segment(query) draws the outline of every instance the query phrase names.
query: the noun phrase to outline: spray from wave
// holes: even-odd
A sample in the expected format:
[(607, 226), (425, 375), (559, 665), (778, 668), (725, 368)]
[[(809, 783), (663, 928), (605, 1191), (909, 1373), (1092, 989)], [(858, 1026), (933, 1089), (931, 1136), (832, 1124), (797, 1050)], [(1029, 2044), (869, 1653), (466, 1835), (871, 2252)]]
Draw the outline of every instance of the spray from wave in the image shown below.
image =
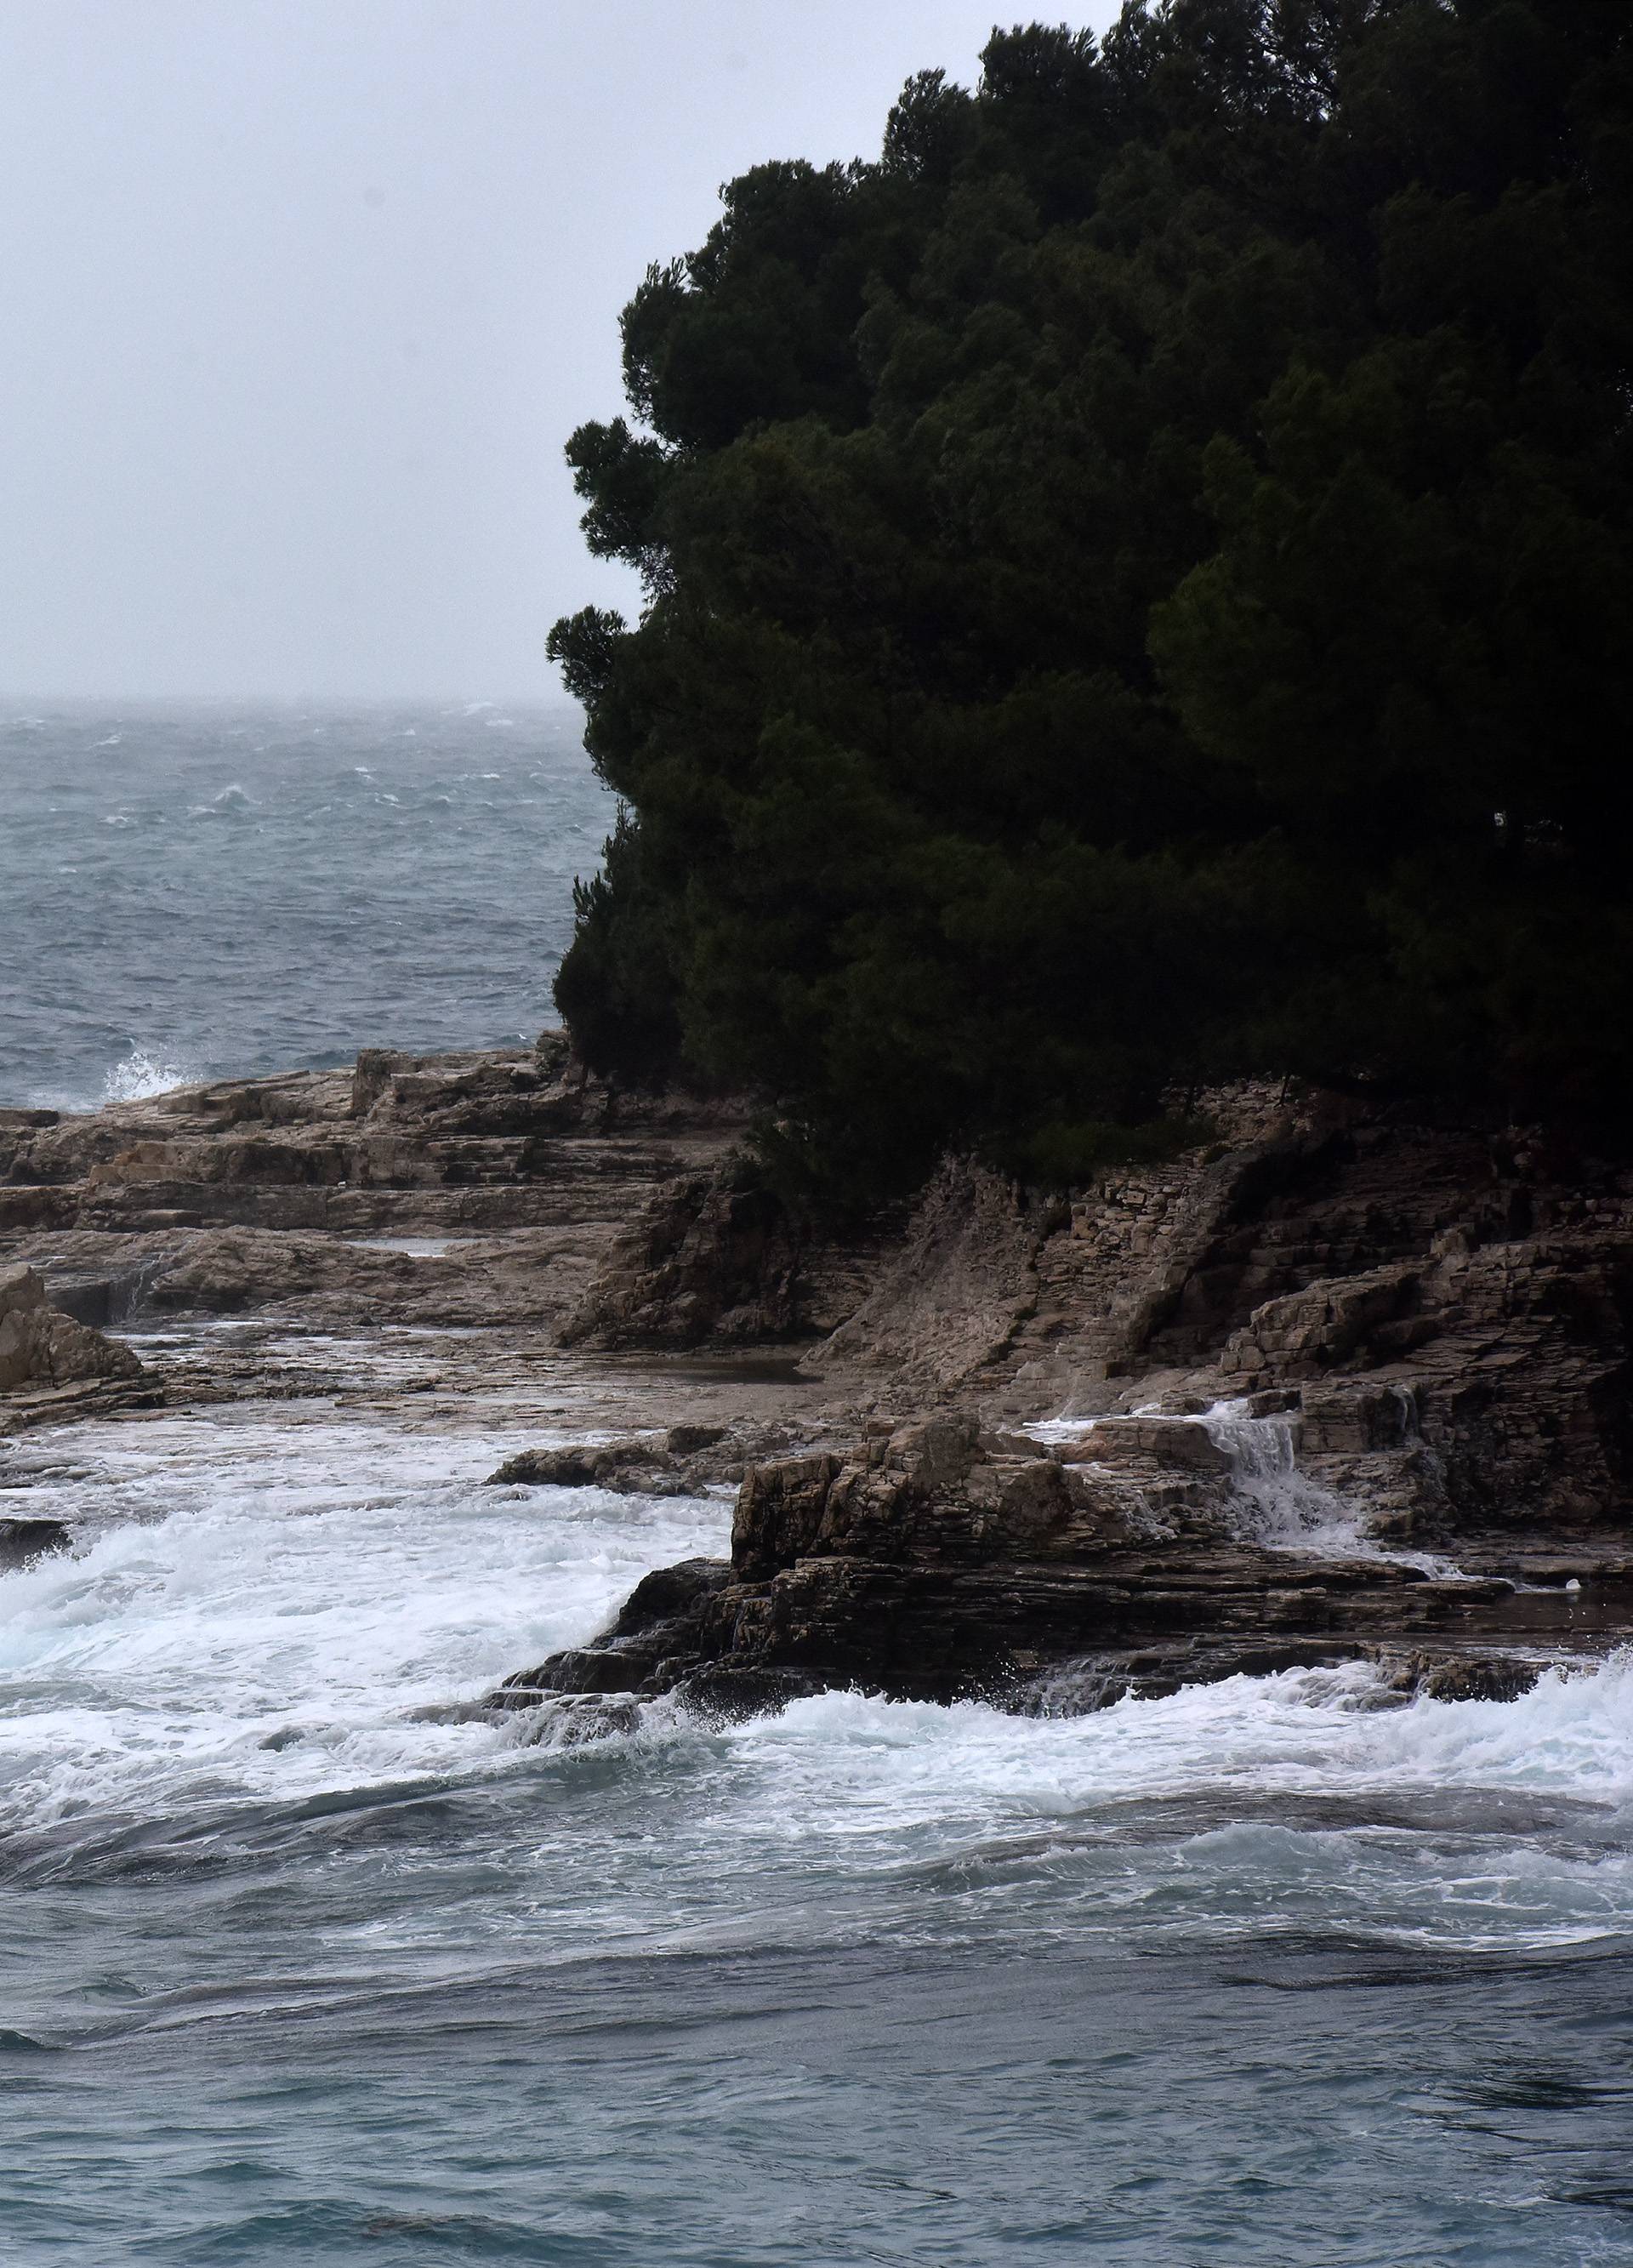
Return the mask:
[(161, 1094), (193, 1082), (201, 1075), (197, 1069), (169, 1056), (134, 1043), (127, 1056), (107, 1071), (98, 1104), (114, 1104), (138, 1101)]

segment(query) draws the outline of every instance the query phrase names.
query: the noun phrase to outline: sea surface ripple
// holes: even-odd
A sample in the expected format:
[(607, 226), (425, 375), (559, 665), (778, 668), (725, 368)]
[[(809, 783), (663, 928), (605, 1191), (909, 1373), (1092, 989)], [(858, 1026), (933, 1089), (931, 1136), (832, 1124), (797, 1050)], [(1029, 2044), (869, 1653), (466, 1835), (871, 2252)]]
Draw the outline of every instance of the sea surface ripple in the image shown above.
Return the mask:
[(368, 1044), (430, 1050), (527, 1040), (554, 1018), (549, 987), (571, 932), (571, 880), (595, 870), (613, 806), (582, 754), (580, 713), (566, 703), (533, 710), (474, 702), (385, 708), (63, 708), (0, 714), (0, 894), (8, 946), (0, 967), (0, 1103), (81, 1108), (199, 1079), (345, 1063)]

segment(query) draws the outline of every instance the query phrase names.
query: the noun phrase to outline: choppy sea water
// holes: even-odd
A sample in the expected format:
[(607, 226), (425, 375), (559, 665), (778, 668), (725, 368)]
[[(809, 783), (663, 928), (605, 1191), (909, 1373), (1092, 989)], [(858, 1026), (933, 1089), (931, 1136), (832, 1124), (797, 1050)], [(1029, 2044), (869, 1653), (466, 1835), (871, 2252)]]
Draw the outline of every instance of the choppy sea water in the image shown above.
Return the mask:
[(612, 806), (582, 754), (580, 714), (567, 703), (532, 710), (476, 702), (389, 708), (70, 708), (0, 715), (0, 1102), (80, 1108), (201, 1078), (347, 1062), (366, 1044), (432, 1049), (529, 1039), (553, 1020), (549, 986), (570, 933), (572, 877), (594, 871)]
[(646, 1566), (725, 1545), (729, 1505), (482, 1486), (515, 1431), (410, 1432), (317, 1403), (144, 1417), (29, 1437), (11, 1450), (0, 1510), (82, 1522), (78, 1552), (0, 1578), (1, 2257), (23, 2262), (686, 2264), (691, 2268), (808, 2268), (810, 2264), (1253, 2263), (1255, 2268), (1547, 2268), (1633, 2258), (1633, 2014), (1627, 1952), (1633, 1925), (1633, 1661), (1546, 1682), (1526, 1700), (1377, 1710), (1364, 1671), (1244, 1679), (1064, 1722), (834, 1696), (725, 1729), (653, 1705), (636, 1731), (565, 1749), (547, 1719), (465, 1713), (501, 1675), (592, 1631)]
[[(504, 1674), (595, 1631), (647, 1567), (726, 1545), (729, 1505), (482, 1485), (526, 1440), (498, 1397), (455, 1418), (299, 1401), (138, 1415), (0, 1444), (0, 1515), (65, 1518), (77, 1550), (0, 1580), (0, 2261), (77, 2268), (518, 2262), (565, 2268), (1567, 2268), (1633, 2260), (1633, 1659), (1544, 1683), (1521, 1702), (1381, 1708), (1365, 1670), (1239, 1680), (1070, 1721), (831, 1697), (728, 1728), (652, 1705), (633, 1730), (569, 1747), (548, 1714), (497, 1721), (470, 1707)], [(608, 812), (577, 753), (576, 719), (470, 714), (48, 720), (11, 731), (0, 763), (0, 873), (10, 947), (0, 980), (0, 1100), (87, 1101), (183, 1076), (343, 1060), (359, 1045), (489, 1042), (536, 1028), (569, 924), (570, 876), (592, 864)], [(353, 1353), (370, 1375), (425, 1356), (384, 1336)]]

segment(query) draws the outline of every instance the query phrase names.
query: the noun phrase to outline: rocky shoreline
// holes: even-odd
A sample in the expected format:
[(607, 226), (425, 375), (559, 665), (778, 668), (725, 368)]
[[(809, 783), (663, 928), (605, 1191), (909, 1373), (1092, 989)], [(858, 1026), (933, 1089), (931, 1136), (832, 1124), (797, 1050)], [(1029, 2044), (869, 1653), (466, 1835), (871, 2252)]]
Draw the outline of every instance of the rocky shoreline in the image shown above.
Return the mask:
[[(1532, 1131), (1427, 1118), (1401, 1104), (1247, 1086), (1205, 1098), (1210, 1139), (1172, 1160), (1058, 1193), (1022, 1190), (955, 1160), (914, 1205), (831, 1236), (792, 1217), (743, 1165), (750, 1109), (739, 1101), (622, 1093), (585, 1075), (556, 1033), (531, 1049), (424, 1058), (370, 1050), (354, 1068), (192, 1088), (81, 1116), (0, 1111), (0, 1432), (145, 1402), (364, 1391), (423, 1414), (525, 1378), (545, 1445), (494, 1476), (508, 1489), (586, 1484), (668, 1495), (738, 1487), (732, 1557), (649, 1577), (602, 1639), (517, 1675), (495, 1705), (625, 1706), (607, 1697), (677, 1693), (697, 1706), (737, 1710), (838, 1683), (932, 1700), (978, 1693), (1019, 1709), (1072, 1710), (1246, 1669), (1372, 1659), (1386, 1691), (1518, 1691), (1548, 1660), (1601, 1653), (1633, 1631), (1633, 1171)], [(394, 1350), (361, 1388), (333, 1350), (344, 1343)]]

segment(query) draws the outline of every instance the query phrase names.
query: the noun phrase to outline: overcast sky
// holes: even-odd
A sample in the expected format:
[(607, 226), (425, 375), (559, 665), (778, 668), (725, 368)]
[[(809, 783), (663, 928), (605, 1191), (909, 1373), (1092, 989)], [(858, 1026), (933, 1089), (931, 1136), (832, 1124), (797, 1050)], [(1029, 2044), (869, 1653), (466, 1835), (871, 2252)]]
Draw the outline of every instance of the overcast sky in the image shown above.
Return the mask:
[[(541, 644), (551, 619), (583, 603), (628, 600), (624, 574), (585, 555), (560, 445), (577, 421), (620, 408), (616, 315), (649, 261), (695, 246), (714, 219), (718, 183), (764, 158), (875, 155), (886, 107), (910, 70), (937, 64), (972, 84), (994, 0), (0, 0), (0, 688), (13, 694), (530, 694), (556, 690)], [(1103, 24), (1108, 5), (1013, 11)]]

